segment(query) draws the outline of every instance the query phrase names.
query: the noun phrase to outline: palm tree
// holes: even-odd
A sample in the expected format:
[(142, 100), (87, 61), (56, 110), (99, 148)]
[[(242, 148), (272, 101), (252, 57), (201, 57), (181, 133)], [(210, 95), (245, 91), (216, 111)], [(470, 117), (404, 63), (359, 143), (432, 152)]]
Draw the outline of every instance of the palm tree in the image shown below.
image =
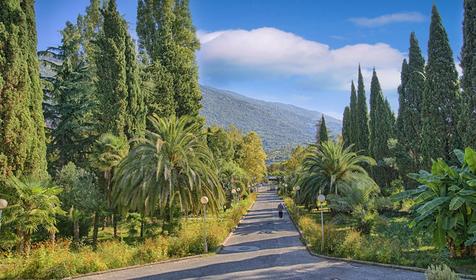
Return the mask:
[(310, 205), (314, 203), (319, 193), (327, 194), (333, 192), (337, 195), (344, 193), (355, 187), (367, 187), (376, 188), (376, 183), (369, 176), (367, 172), (363, 166), (364, 164), (375, 165), (375, 160), (367, 156), (359, 155), (352, 151), (352, 145), (345, 148), (342, 142), (327, 141), (317, 145), (312, 145), (302, 164), (302, 171), (300, 175), (301, 178), (299, 184), (300, 188), (299, 201)]
[(20, 180), (15, 177), (11, 177), (5, 181), (5, 193), (2, 193), (2, 196), (7, 197), (13, 202), (8, 208), (6, 212), (4, 223), (14, 226), (19, 237), (18, 251), (27, 255), (29, 254), (31, 246), (31, 236), (41, 227), (45, 228), (50, 234), (53, 242), (54, 236), (57, 231), (56, 224), (56, 215), (62, 215), (66, 214), (60, 207), (61, 202), (57, 196), (62, 190), (56, 186), (52, 186), (47, 182), (37, 181), (29, 179), (24, 179)]
[[(129, 146), (126, 138), (113, 135), (109, 133), (104, 133), (96, 142), (93, 148), (93, 152), (91, 155), (91, 159), (93, 166), (103, 173), (105, 185), (106, 200), (107, 202), (108, 210), (113, 211), (112, 206), (112, 184), (113, 170), (126, 156), (129, 150)], [(96, 245), (97, 233), (98, 213), (96, 213), (94, 219), (93, 242)], [(111, 218), (114, 225), (114, 237), (117, 237), (117, 220), (114, 219), (114, 215), (112, 213)]]
[(144, 214), (151, 214), (154, 210), (169, 208), (176, 203), (184, 211), (197, 213), (201, 209), (200, 198), (205, 195), (209, 198), (209, 209), (214, 212), (219, 210), (224, 200), (224, 195), (213, 156), (208, 147), (205, 140), (205, 132), (196, 120), (187, 116), (179, 118), (174, 117), (162, 118), (154, 115), (149, 118), (152, 129), (147, 131), (144, 139), (134, 140), (134, 147), (117, 168), (114, 178), (113, 200), (117, 206), (125, 209), (138, 211)]

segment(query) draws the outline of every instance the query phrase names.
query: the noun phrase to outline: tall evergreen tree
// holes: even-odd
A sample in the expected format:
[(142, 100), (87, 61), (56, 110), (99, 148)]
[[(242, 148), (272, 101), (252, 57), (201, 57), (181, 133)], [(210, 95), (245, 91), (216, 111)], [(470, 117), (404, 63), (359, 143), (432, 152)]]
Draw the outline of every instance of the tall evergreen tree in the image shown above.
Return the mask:
[(329, 140), (327, 127), (326, 126), (324, 115), (322, 115), (321, 119), (316, 125), (316, 143), (318, 144)]
[(199, 42), (196, 36), (189, 9), (189, 2), (185, 0), (140, 0), (138, 4), (138, 16), (137, 31), (139, 38), (139, 46), (147, 55), (152, 65), (151, 70), (159, 74), (153, 75), (155, 87), (148, 101), (150, 112), (162, 115), (169, 115), (173, 113), (179, 116), (186, 115), (197, 116), (200, 108), (201, 92), (198, 81), (198, 68), (195, 61), (195, 53), (199, 46)]
[(342, 124), (343, 122), (342, 131), (342, 136), (344, 143), (345, 147), (349, 146), (351, 144), (350, 141), (350, 137), (351, 133), (350, 132), (351, 128), (350, 117), (350, 110), (349, 106), (346, 106), (343, 115), (343, 119)]
[(44, 128), (45, 124), (42, 109), (43, 94), (40, 87), (38, 58), (36, 53), (37, 43), (36, 25), (33, 0), (18, 1), (12, 0), (0, 1), (0, 51), (0, 175), (26, 175), (41, 178), (46, 177), (46, 145)]
[(371, 82), (370, 105), (370, 118), (369, 122), (370, 138), (369, 153), (377, 162), (376, 166), (372, 168), (372, 173), (375, 180), (381, 187), (390, 185), (391, 180), (395, 178), (393, 175), (394, 171), (387, 164), (385, 160), (391, 156), (388, 145), (388, 140), (394, 137), (394, 128), (395, 120), (388, 101), (384, 98), (375, 68), (374, 70)]
[(408, 81), (409, 71), (408, 64), (406, 59), (404, 59), (402, 64), (401, 73), (401, 82), (398, 88), (399, 99), (399, 103), (398, 114), (396, 124), (396, 133), (397, 143), (395, 151), (395, 160), (401, 177), (402, 177), (406, 184), (413, 182), (407, 176), (408, 173), (410, 173), (412, 164), (411, 158), (407, 151), (408, 144), (407, 141), (407, 136), (404, 125), (406, 117), (408, 111), (407, 107), (409, 106), (406, 94), (405, 93), (405, 88)]
[(143, 97), (139, 87), (140, 82), (134, 45), (127, 31), (127, 24), (118, 11), (115, 0), (109, 0), (107, 7), (103, 12), (104, 22), (102, 31), (99, 35), (98, 42), (98, 52), (96, 56), (97, 78), (97, 91), (99, 103), (99, 108), (98, 121), (100, 133), (111, 133), (115, 135), (124, 136), (128, 138), (143, 135), (145, 128), (145, 116), (146, 112)]
[(452, 151), (456, 148), (461, 148), (460, 139), (456, 129), (459, 110), (460, 98), (458, 75), (455, 65), (452, 51), (449, 44), (448, 37), (443, 25), (437, 8), (433, 5), (428, 46), (428, 62), (426, 68), (426, 87), (423, 98), (422, 119), (422, 149), (425, 168), (431, 165), (431, 159), (435, 159), (440, 157), (446, 160), (453, 160)]
[(476, 1), (472, 0), (465, 0), (464, 3), (463, 39), (463, 45), (461, 53), (461, 66), (463, 71), (462, 84), (462, 97), (463, 105), (461, 117), (459, 123), (459, 128), (462, 138), (464, 146), (469, 146), (475, 149), (476, 147), (476, 51)]
[(198, 80), (198, 68), (196, 61), (195, 53), (200, 47), (200, 43), (196, 36), (196, 31), (193, 25), (191, 15), (189, 8), (189, 0), (175, 0), (175, 9), (174, 34), (180, 55), (179, 63), (176, 64), (177, 68), (174, 72), (174, 76), (175, 98), (177, 107), (175, 113), (179, 116), (186, 115), (198, 116), (201, 106), (200, 102), (202, 97), (201, 91)]
[(81, 36), (78, 26), (67, 21), (65, 28), (61, 31), (62, 37), (62, 45), (57, 48), (53, 48), (40, 52), (41, 61), (45, 68), (54, 74), (48, 73), (41, 77), (44, 83), (44, 94), (45, 98), (44, 107), (45, 117), (50, 129), (51, 140), (48, 144), (49, 164), (50, 174), (54, 174), (70, 161), (86, 168), (87, 154), (94, 140), (93, 134), (94, 126), (93, 111), (96, 103), (95, 98), (94, 85), (92, 81), (92, 77), (84, 57), (81, 53)]
[(368, 111), (364, 83), (360, 65), (359, 64), (358, 73), (357, 101), (356, 115), (356, 119), (357, 123), (354, 127), (357, 131), (355, 132), (356, 136), (356, 149), (366, 154), (368, 153), (369, 145), (369, 136), (368, 115)]
[[(421, 134), (422, 126), (421, 122), (422, 112), (422, 101), (425, 88), (425, 62), (420, 49), (418, 42), (414, 33), (412, 32), (410, 37), (409, 62), (402, 71), (402, 84), (399, 90), (401, 102), (401, 108), (399, 108), (399, 117), (397, 122), (398, 134), (397, 132), (398, 142), (398, 149), (397, 162), (403, 179), (409, 173), (418, 171), (421, 167), (422, 156), (421, 155)], [(410, 184), (414, 182), (406, 182)]]
[(349, 138), (349, 144), (353, 144), (356, 145), (357, 143), (358, 130), (357, 125), (358, 127), (357, 114), (357, 98), (356, 89), (353, 81), (352, 80), (351, 86), (350, 107), (350, 123), (349, 128), (350, 126), (349, 133), (350, 137)]

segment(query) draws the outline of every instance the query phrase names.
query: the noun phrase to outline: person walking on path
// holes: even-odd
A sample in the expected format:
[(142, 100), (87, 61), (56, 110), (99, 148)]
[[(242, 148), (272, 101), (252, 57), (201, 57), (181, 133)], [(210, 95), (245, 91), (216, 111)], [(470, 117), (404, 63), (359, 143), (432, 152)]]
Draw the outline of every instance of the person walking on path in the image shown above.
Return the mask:
[(279, 202), (278, 207), (279, 218), (283, 218), (283, 214), (284, 206), (281, 202), (280, 204)]

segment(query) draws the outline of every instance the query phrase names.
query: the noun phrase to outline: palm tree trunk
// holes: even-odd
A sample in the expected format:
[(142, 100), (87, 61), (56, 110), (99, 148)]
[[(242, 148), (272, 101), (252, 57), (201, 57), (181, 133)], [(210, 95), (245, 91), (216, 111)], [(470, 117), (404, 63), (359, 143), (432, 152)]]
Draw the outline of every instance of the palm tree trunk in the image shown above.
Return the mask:
[(29, 256), (31, 249), (31, 234), (27, 232), (24, 232), (23, 237), (23, 251), (24, 255)]

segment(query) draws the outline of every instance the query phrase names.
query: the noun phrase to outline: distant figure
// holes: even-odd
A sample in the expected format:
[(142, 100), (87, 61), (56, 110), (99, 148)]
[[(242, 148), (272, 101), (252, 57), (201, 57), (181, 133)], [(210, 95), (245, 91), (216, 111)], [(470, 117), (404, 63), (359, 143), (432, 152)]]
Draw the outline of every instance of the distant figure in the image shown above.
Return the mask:
[(279, 218), (283, 218), (283, 214), (284, 206), (282, 203), (279, 203), (278, 208)]

